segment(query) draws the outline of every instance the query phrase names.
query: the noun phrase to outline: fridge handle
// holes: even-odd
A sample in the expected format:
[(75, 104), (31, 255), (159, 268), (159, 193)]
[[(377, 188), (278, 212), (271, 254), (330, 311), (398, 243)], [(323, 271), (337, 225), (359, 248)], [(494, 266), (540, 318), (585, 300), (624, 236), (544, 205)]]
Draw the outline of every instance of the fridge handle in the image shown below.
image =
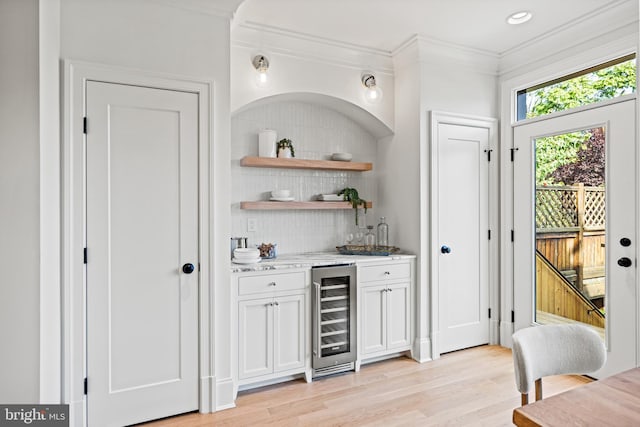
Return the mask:
[(316, 282), (313, 282), (315, 289), (315, 300), (314, 327), (313, 332), (314, 336), (313, 343), (313, 355), (320, 358), (321, 336), (321, 307), (320, 300), (321, 296), (320, 289), (320, 283)]

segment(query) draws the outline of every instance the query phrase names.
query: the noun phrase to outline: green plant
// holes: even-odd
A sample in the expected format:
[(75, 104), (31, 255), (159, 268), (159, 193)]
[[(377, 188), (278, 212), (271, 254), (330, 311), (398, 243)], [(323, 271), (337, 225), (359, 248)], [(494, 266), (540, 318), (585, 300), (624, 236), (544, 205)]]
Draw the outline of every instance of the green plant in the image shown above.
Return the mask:
[(347, 187), (343, 189), (337, 194), (343, 196), (343, 200), (349, 201), (354, 209), (355, 215), (355, 219), (356, 227), (358, 224), (358, 217), (357, 210), (360, 205), (364, 207), (365, 214), (367, 210), (366, 200), (360, 198), (357, 189)]
[(289, 148), (292, 155), (290, 156), (295, 157), (294, 146), (293, 148), (292, 141), (289, 139), (285, 138), (283, 139), (282, 139), (276, 143), (277, 149), (278, 152), (280, 149)]

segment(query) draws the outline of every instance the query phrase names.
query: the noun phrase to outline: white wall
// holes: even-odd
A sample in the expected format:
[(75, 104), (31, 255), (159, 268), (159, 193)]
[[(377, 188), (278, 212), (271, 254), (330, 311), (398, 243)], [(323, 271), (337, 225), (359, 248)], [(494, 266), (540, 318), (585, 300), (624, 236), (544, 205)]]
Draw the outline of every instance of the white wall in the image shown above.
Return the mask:
[(229, 206), (230, 171), (229, 140), (230, 127), (229, 98), (229, 67), (230, 35), (229, 22), (232, 11), (221, 12), (215, 8), (234, 2), (219, 2), (213, 5), (198, 1), (133, 0), (61, 0), (61, 58), (79, 60), (176, 77), (213, 82), (214, 91), (210, 121), (212, 136), (212, 153), (213, 161), (211, 199), (212, 261), (211, 270), (214, 275), (211, 287), (215, 295), (215, 347), (215, 361), (214, 374), (218, 383), (218, 406), (231, 405), (230, 359), (229, 264), (228, 256), (230, 223)]
[(0, 237), (0, 269), (2, 276), (0, 283), (0, 299), (2, 306), (0, 317), (2, 348), (0, 352), (0, 403), (26, 403), (39, 401), (39, 292), (39, 253), (40, 249), (39, 208), (39, 102), (38, 47), (38, 2), (34, 0), (5, 0), (0, 3), (0, 55), (3, 59), (0, 69), (0, 171)]
[[(265, 243), (277, 243), (278, 254), (320, 251), (335, 251), (335, 246), (343, 244), (347, 232), (355, 232), (355, 213), (351, 210), (291, 210), (279, 211), (240, 210), (240, 201), (268, 200), (270, 191), (276, 189), (289, 189), (297, 201), (314, 200), (316, 195), (336, 193), (347, 186), (357, 188), (361, 197), (374, 203), (374, 209), (369, 209), (361, 226), (377, 224), (376, 207), (378, 198), (376, 188), (376, 140), (368, 131), (344, 115), (324, 106), (301, 102), (285, 101), (256, 106), (233, 115), (231, 132), (232, 144), (231, 160), (232, 164), (232, 235), (237, 236), (248, 236), (250, 245)], [(373, 163), (373, 171), (361, 172), (323, 171), (241, 167), (239, 163), (242, 156), (258, 156), (258, 131), (265, 128), (277, 130), (277, 139), (288, 138), (292, 140), (296, 157), (306, 159), (328, 159), (333, 152), (347, 152), (353, 154), (354, 161)], [(249, 218), (257, 220), (257, 232), (247, 232), (247, 222)]]

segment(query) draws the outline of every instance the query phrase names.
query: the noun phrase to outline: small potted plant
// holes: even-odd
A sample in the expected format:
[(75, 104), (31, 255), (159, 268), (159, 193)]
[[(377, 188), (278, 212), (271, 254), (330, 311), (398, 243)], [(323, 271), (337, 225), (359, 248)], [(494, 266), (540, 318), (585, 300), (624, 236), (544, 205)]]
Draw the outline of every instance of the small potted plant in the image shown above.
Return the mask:
[(280, 158), (288, 158), (295, 157), (295, 154), (291, 139), (284, 138), (280, 140), (276, 143), (277, 151), (277, 156)]
[(367, 210), (366, 200), (360, 198), (357, 189), (346, 187), (337, 194), (343, 196), (343, 200), (350, 202), (355, 212), (355, 221), (357, 227), (358, 225), (358, 211), (357, 211), (359, 207), (363, 207), (366, 214)]

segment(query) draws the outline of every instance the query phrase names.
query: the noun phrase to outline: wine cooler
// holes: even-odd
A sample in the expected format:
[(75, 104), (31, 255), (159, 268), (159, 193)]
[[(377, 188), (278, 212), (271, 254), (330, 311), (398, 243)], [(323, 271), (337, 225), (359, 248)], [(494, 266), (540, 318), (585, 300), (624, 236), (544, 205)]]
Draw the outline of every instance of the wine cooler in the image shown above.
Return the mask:
[(313, 376), (316, 377), (354, 369), (356, 356), (356, 266), (329, 266), (327, 267), (317, 267), (312, 269), (313, 293), (312, 303), (313, 309)]

